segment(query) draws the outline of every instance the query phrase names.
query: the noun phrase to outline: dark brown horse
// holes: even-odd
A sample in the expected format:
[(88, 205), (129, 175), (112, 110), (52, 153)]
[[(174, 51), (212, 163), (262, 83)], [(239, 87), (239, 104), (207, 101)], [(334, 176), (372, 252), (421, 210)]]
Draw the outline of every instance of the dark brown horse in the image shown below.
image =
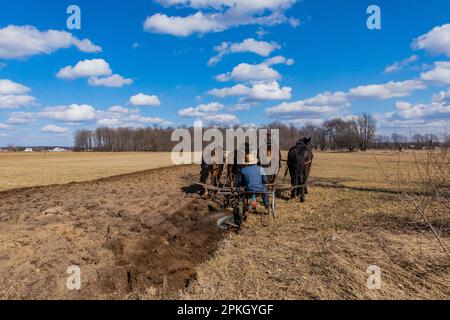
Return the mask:
[(245, 156), (249, 154), (250, 150), (248, 143), (245, 143), (244, 148), (237, 148), (229, 153), (226, 160), (227, 164), (227, 184), (232, 187), (237, 187), (240, 183), (241, 173), (241, 169), (245, 166), (244, 159), (245, 161)]
[[(265, 164), (261, 164), (261, 148), (258, 152), (258, 165), (259, 165), (263, 168), (270, 168), (272, 165), (272, 159), (274, 159), (272, 149), (272, 148), (270, 141), (267, 145), (267, 155), (266, 155), (270, 161), (269, 162)], [(273, 174), (267, 175), (267, 183), (268, 185), (272, 185), (274, 184), (280, 168), (281, 168), (281, 151), (278, 151), (278, 162), (276, 168), (275, 166), (275, 171)]]
[[(221, 183), (220, 179), (222, 175), (224, 168), (224, 161), (219, 162), (216, 156), (213, 150), (211, 154), (212, 158), (212, 163), (208, 165), (203, 157), (202, 160), (200, 176), (200, 183), (205, 184), (209, 184), (215, 187), (219, 187)], [(205, 187), (205, 189), (205, 194), (207, 191)], [(209, 177), (209, 182), (208, 180)]]
[(292, 147), (289, 151), (288, 155), (287, 164), (289, 169), (291, 180), (292, 189), (291, 198), (299, 196), (302, 203), (305, 202), (305, 196), (308, 192), (307, 187), (307, 183), (310, 171), (312, 165), (313, 157), (311, 142), (311, 137), (305, 138), (299, 140), (296, 145)]

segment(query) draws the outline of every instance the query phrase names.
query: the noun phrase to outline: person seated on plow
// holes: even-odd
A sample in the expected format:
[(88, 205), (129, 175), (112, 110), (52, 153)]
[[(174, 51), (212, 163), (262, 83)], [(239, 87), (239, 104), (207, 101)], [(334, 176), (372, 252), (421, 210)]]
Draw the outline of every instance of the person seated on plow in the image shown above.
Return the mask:
[(251, 153), (245, 156), (246, 166), (241, 169), (241, 181), (240, 186), (245, 188), (245, 191), (251, 192), (255, 192), (251, 199), (251, 205), (255, 210), (257, 205), (256, 198), (256, 193), (262, 193), (263, 203), (266, 208), (270, 207), (269, 206), (269, 199), (267, 193), (266, 185), (267, 181), (267, 177), (265, 172), (263, 168), (257, 165), (258, 161), (254, 155)]

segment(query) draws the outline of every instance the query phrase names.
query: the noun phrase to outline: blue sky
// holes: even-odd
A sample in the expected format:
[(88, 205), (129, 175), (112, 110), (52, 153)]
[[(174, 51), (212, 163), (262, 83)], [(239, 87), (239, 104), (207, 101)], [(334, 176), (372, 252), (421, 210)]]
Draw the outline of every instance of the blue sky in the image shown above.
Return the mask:
[[(0, 146), (11, 143), (21, 145), (72, 145), (72, 132), (78, 129), (90, 129), (100, 126), (165, 126), (192, 125), (195, 119), (223, 125), (238, 124), (260, 124), (278, 120), (297, 125), (316, 123), (335, 116), (348, 117), (361, 112), (373, 112), (379, 121), (379, 133), (388, 134), (394, 132), (409, 133), (409, 128), (422, 133), (442, 133), (450, 127), (450, 2), (438, 0), (425, 1), (413, 0), (377, 1), (351, 0), (182, 0), (86, 1), (18, 0), (0, 2)], [(81, 10), (81, 30), (69, 30), (66, 25), (67, 6), (77, 4)], [(369, 16), (365, 11), (370, 4), (377, 4), (381, 10), (381, 30), (369, 30), (365, 24)]]

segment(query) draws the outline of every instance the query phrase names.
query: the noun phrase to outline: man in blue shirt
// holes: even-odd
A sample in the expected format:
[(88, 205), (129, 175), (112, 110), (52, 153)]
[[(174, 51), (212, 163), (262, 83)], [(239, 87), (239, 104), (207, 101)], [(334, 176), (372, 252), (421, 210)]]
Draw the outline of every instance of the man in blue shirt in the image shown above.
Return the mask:
[[(266, 176), (263, 168), (257, 165), (258, 162), (256, 158), (253, 154), (248, 154), (250, 155), (246, 155), (246, 166), (241, 169), (241, 186), (245, 187), (246, 191), (258, 193), (263, 193), (263, 202), (265, 207), (268, 208), (269, 207), (269, 203), (266, 186), (267, 180), (267, 176)], [(253, 208), (256, 208), (256, 195), (253, 195), (252, 200), (252, 204)]]

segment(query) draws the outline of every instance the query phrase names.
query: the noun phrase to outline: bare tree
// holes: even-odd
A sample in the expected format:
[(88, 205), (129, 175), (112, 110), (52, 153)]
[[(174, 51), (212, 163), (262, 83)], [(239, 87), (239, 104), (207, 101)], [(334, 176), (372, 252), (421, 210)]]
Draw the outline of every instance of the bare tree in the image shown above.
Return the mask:
[(363, 113), (358, 115), (356, 119), (356, 128), (358, 136), (360, 149), (362, 151), (366, 151), (373, 139), (375, 135), (376, 131), (376, 120), (371, 114), (367, 113)]

